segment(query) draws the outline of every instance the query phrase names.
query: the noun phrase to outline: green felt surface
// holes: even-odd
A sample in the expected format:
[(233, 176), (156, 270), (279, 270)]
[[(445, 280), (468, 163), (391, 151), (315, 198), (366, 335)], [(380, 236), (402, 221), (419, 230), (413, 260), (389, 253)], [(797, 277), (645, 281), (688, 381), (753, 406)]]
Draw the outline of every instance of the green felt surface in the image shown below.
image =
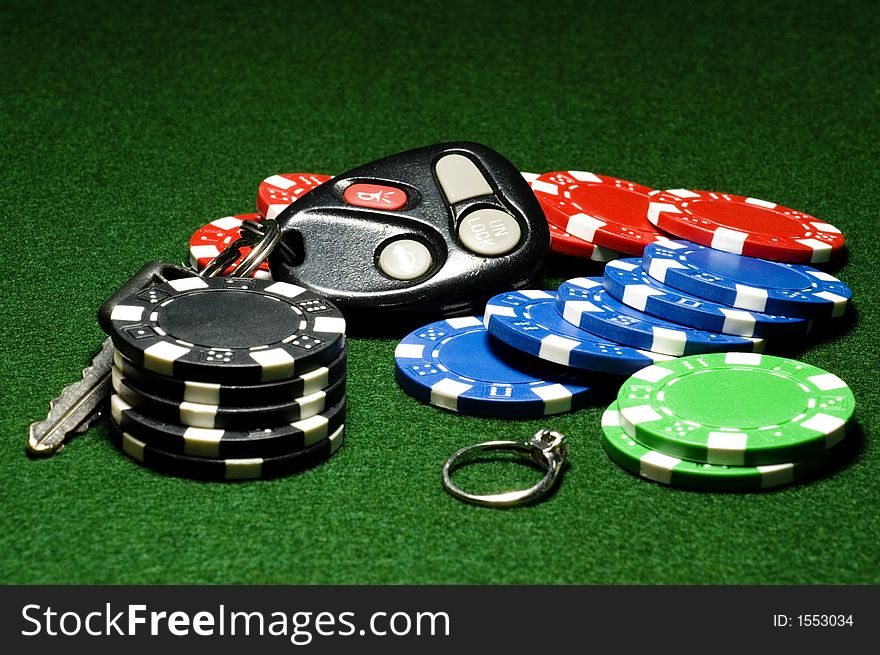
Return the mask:
[[(878, 448), (878, 190), (879, 13), (873, 3), (699, 2), (657, 3), (272, 3), (194, 2), (182, 3), (5, 3), (0, 10), (0, 64), (2, 68), (0, 200), (6, 245), (0, 263), (0, 485), (0, 582), (23, 583), (880, 583)], [(96, 308), (145, 260), (181, 261), (190, 232), (219, 216), (252, 211), (258, 181), (276, 172), (335, 172), (399, 150), (453, 138), (489, 143), (526, 171), (582, 168), (662, 187), (710, 188), (775, 200), (825, 218), (846, 232), (850, 258), (838, 275), (854, 289), (857, 318), (851, 327), (794, 353), (847, 379), (855, 392), (862, 432), (840, 465), (816, 482), (766, 494), (718, 495), (678, 491), (637, 479), (611, 463), (598, 444), (600, 407), (541, 421), (511, 422), (461, 417), (418, 403), (393, 382), (393, 340), (351, 340), (348, 443), (329, 463), (289, 479), (241, 484), (207, 484), (155, 475), (114, 450), (101, 425), (74, 439), (59, 456), (32, 462), (24, 454), (27, 425), (45, 415), (48, 401), (86, 365), (103, 337), (95, 321)], [(467, 506), (446, 496), (439, 483), (441, 465), (452, 450), (485, 438), (526, 438), (544, 424), (567, 434), (572, 442), (571, 465), (554, 497), (533, 507), (503, 512)], [(528, 467), (461, 471), (475, 486), (530, 481)], [(549, 284), (599, 268), (553, 261)]]

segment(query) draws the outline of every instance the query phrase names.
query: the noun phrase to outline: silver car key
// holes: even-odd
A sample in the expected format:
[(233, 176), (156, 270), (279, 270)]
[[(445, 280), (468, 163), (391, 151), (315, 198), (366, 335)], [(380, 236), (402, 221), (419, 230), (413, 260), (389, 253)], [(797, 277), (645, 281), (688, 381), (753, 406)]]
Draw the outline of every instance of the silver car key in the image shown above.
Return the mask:
[[(52, 455), (60, 450), (69, 436), (84, 431), (100, 416), (111, 387), (110, 375), (113, 359), (113, 346), (109, 336), (102, 344), (100, 351), (83, 371), (81, 379), (65, 387), (57, 398), (50, 402), (50, 410), (45, 420), (32, 422), (29, 429), (27, 448), (30, 454), (38, 456)], [(111, 311), (121, 301), (140, 290), (159, 283), (197, 275), (193, 271), (162, 262), (149, 262), (136, 273), (115, 293), (101, 307), (98, 314), (99, 323), (106, 333)]]

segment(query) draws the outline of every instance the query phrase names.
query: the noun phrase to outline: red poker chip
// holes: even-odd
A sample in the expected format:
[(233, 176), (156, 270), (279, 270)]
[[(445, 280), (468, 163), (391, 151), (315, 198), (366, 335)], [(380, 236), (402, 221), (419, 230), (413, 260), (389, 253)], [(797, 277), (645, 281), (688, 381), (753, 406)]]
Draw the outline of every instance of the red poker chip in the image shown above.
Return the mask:
[[(240, 215), (223, 217), (201, 227), (191, 236), (189, 243), (190, 260), (197, 271), (203, 270), (211, 260), (217, 256), (229, 245), (240, 237), (239, 231), (243, 220), (261, 221), (262, 217), (258, 214), (252, 213)], [(251, 276), (263, 279), (272, 279), (268, 264), (265, 260)], [(222, 275), (227, 275), (238, 262), (251, 251), (249, 247), (242, 247), (240, 256)]]
[(541, 174), (530, 184), (549, 221), (574, 236), (597, 245), (630, 254), (641, 255), (646, 245), (666, 236), (647, 220), (647, 211), (653, 189), (633, 182), (587, 172), (573, 171), (557, 171)]
[[(592, 261), (605, 262), (620, 258), (622, 253), (601, 247), (572, 235), (547, 220), (551, 239), (551, 252), (563, 255), (592, 260)], [(521, 172), (522, 175), (530, 185), (538, 178), (538, 174), (526, 172)]]
[(259, 186), (256, 201), (257, 209), (262, 216), (268, 219), (273, 219), (299, 197), (310, 190), (331, 179), (331, 176), (312, 173), (287, 173), (272, 176), (262, 181)]
[(647, 215), (651, 223), (677, 236), (705, 246), (731, 253), (789, 263), (825, 263), (844, 248), (845, 238), (839, 229), (810, 215), (766, 201), (737, 195), (705, 191), (677, 189), (654, 193)]
[(548, 226), (550, 230), (551, 244), (550, 248), (552, 252), (564, 255), (600, 262), (606, 262), (623, 257), (622, 254), (616, 251), (604, 248), (583, 240), (568, 233), (548, 221)]

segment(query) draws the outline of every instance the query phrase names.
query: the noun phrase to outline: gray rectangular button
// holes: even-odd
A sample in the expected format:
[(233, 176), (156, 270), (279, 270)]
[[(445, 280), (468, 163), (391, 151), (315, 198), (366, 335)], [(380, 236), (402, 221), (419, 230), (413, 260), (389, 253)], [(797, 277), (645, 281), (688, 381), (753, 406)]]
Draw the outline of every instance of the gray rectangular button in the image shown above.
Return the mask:
[(472, 160), (460, 154), (448, 154), (438, 160), (435, 166), (436, 175), (447, 201), (451, 204), (479, 196), (491, 195), (493, 191), (488, 182)]

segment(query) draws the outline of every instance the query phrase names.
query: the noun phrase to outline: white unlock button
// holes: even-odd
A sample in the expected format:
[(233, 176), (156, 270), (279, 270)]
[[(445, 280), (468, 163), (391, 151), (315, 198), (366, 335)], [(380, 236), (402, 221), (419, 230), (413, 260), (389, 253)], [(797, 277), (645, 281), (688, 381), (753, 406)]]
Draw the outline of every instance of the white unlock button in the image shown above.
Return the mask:
[(459, 239), (467, 249), (477, 254), (493, 256), (503, 255), (513, 250), (520, 241), (521, 231), (518, 223), (515, 218), (506, 212), (497, 209), (486, 208), (476, 210), (465, 217), (460, 224), (458, 231)]

